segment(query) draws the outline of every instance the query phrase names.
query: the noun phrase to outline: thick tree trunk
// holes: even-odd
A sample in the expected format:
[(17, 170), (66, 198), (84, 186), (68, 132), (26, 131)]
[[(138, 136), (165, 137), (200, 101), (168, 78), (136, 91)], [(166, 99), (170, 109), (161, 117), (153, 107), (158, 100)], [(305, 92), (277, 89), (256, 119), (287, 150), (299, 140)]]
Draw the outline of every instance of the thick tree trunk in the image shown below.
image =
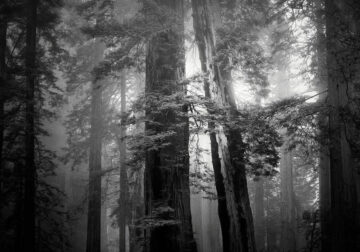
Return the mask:
[[(4, 134), (4, 110), (6, 82), (7, 78), (6, 61), (6, 53), (5, 55), (7, 44), (7, 30), (8, 22), (4, 16), (0, 21), (0, 201), (2, 201), (3, 187), (3, 162), (4, 164), (3, 157)], [(2, 210), (0, 208), (0, 220), (1, 218), (1, 214)]]
[[(106, 198), (102, 203), (101, 214), (101, 252), (107, 252), (109, 251), (108, 246), (109, 248), (109, 241), (108, 226), (108, 217), (107, 210), (108, 206)], [(104, 184), (104, 180), (103, 178), (103, 182)]]
[[(327, 138), (328, 122), (328, 116), (326, 112), (322, 110), (320, 113), (318, 121), (321, 135), (319, 169), (319, 183), (320, 205), (320, 216), (321, 238), (321, 247), (322, 251), (330, 251), (331, 242), (330, 241), (330, 193), (330, 174), (329, 151)], [(316, 9), (317, 13), (316, 17), (317, 41), (317, 50), (318, 74), (317, 78), (318, 82), (317, 85), (319, 94), (319, 101), (325, 109), (327, 102), (327, 92), (325, 92), (327, 88), (326, 58), (325, 30), (325, 16), (321, 15), (324, 13), (323, 5), (325, 1), (323, 0), (316, 0)]]
[[(100, 252), (101, 248), (101, 189), (101, 164), (102, 142), (102, 88), (103, 90), (102, 83), (95, 75), (92, 83), (91, 106), (91, 118), (90, 143), (89, 166), (89, 183), (88, 206), (87, 229), (87, 241), (86, 252)], [(94, 67), (103, 58), (104, 46), (99, 41), (95, 40), (94, 43)]]
[(275, 226), (270, 217), (271, 211), (271, 203), (272, 203), (269, 197), (270, 194), (273, 189), (270, 185), (271, 181), (269, 180), (265, 180), (264, 183), (264, 193), (266, 196), (266, 204), (265, 208), (266, 216), (265, 220), (266, 238), (266, 251), (269, 252), (275, 251), (279, 251), (278, 244), (278, 234), (279, 234), (278, 230)]
[(126, 224), (127, 216), (128, 196), (127, 198), (128, 192), (127, 170), (126, 159), (126, 124), (125, 120), (126, 112), (126, 80), (125, 71), (123, 71), (121, 78), (121, 122), (120, 137), (118, 141), (120, 153), (120, 190), (118, 223), (119, 227), (119, 252), (125, 252), (126, 248)]
[(15, 162), (14, 167), (14, 177), (18, 180), (15, 186), (15, 192), (16, 190), (15, 197), (14, 214), (17, 218), (16, 222), (15, 220), (14, 235), (15, 235), (14, 248), (15, 251), (22, 251), (23, 249), (23, 243), (19, 242), (17, 242), (22, 240), (24, 235), (23, 234), (24, 230), (23, 225), (23, 220), (24, 216), (23, 212), (24, 208), (24, 168), (23, 164), (19, 162)]
[[(255, 180), (255, 186), (254, 209), (254, 221), (255, 239), (256, 243), (257, 251), (261, 252), (265, 252), (266, 250), (266, 244), (265, 240), (266, 236), (266, 232), (265, 211), (265, 203), (264, 192), (265, 194), (264, 185), (264, 178), (261, 176), (257, 176)], [(261, 97), (259, 96), (255, 97), (256, 103), (260, 108), (261, 104)]]
[[(7, 45), (7, 20), (3, 17), (0, 21), (0, 202), (4, 202), (4, 194), (3, 190), (4, 186), (4, 176), (3, 171), (4, 173), (3, 167), (4, 163), (3, 156), (4, 134), (4, 124), (5, 120), (4, 115), (5, 95), (4, 94), (6, 89), (5, 84), (7, 78), (6, 63), (6, 57), (5, 53)], [(0, 233), (4, 233), (5, 227), (3, 217), (3, 209), (1, 204), (0, 207)], [(3, 245), (1, 241), (0, 246)]]
[[(360, 1), (350, 0), (338, 1), (330, 0), (326, 0), (325, 4), (326, 12), (327, 63), (328, 77), (328, 100), (330, 109), (329, 118), (329, 125), (330, 145), (329, 149), (330, 157), (331, 208), (331, 251), (342, 251), (347, 252), (360, 250), (360, 225), (359, 221), (360, 217), (359, 198), (359, 174), (358, 170), (359, 164), (357, 158), (359, 154), (359, 145), (358, 141), (359, 131), (354, 124), (358, 118), (359, 101), (355, 99), (359, 92), (359, 76), (360, 72), (359, 67), (359, 20)], [(348, 119), (350, 115), (353, 119)]]
[(293, 173), (292, 156), (291, 151), (287, 150), (286, 142), (281, 148), (280, 173), (280, 178), (281, 182), (280, 185), (281, 203), (280, 207), (281, 229), (280, 245), (281, 251), (288, 252), (296, 252), (296, 217), (294, 197), (293, 182)]
[(223, 140), (219, 141), (219, 146), (223, 146), (222, 155), (223, 166), (225, 171), (224, 174), (225, 187), (227, 202), (227, 206), (231, 224), (230, 229), (230, 251), (256, 251), (253, 222), (248, 193), (244, 161), (243, 143), (241, 139), (241, 134), (236, 130), (230, 130), (227, 134), (225, 132), (227, 143)]
[[(154, 134), (163, 134), (170, 131), (176, 132), (171, 136), (165, 137), (168, 146), (157, 149), (147, 150), (145, 166), (145, 191), (146, 215), (156, 219), (156, 223), (160, 221), (166, 221), (166, 225), (156, 225), (150, 228), (146, 238), (146, 250), (154, 252), (171, 251), (196, 251), (196, 245), (193, 237), (190, 206), (189, 169), (189, 155), (188, 151), (189, 137), (188, 117), (179, 115), (180, 112), (187, 113), (187, 106), (181, 110), (168, 109), (159, 113), (155, 113), (149, 107), (146, 112), (149, 120), (146, 124), (146, 133), (148, 137)], [(159, 0), (155, 2), (177, 14), (177, 24), (167, 31), (159, 33), (149, 42), (146, 63), (146, 93), (161, 97), (179, 92), (186, 94), (186, 86), (180, 82), (184, 76), (184, 27), (183, 22), (184, 2), (177, 0)]]
[(36, 237), (35, 230), (35, 209), (36, 187), (36, 177), (35, 154), (35, 94), (36, 72), (36, 40), (37, 18), (37, 10), (38, 0), (27, 0), (27, 13), (26, 36), (25, 62), (26, 72), (26, 104), (25, 127), (25, 182), (23, 215), (24, 213), (22, 236), (23, 234), (23, 240), (22, 242), (24, 251), (34, 252), (36, 251), (35, 238)]
[[(145, 212), (144, 205), (144, 175), (143, 162), (141, 165), (141, 169), (138, 170), (136, 178), (135, 183), (133, 183), (133, 192), (130, 199), (131, 201), (131, 214), (128, 218), (128, 222), (132, 224), (129, 227), (129, 234), (130, 252), (140, 252), (144, 251), (143, 247), (144, 235), (143, 228), (139, 226), (139, 219), (143, 217)], [(138, 119), (135, 126), (134, 134), (137, 134), (139, 132), (143, 132), (143, 126)], [(141, 90), (141, 86), (139, 84), (139, 90)]]
[[(255, 251), (255, 244), (253, 223), (248, 194), (245, 169), (243, 157), (244, 153), (242, 139), (240, 132), (236, 129), (232, 129), (228, 127), (223, 128), (219, 127), (218, 132), (217, 139), (211, 135), (212, 154), (216, 181), (220, 187), (216, 186), (220, 196), (225, 191), (225, 196), (219, 204), (220, 208), (226, 201), (226, 209), (222, 208), (223, 211), (219, 211), (223, 237), (224, 251)], [(209, 92), (207, 86), (212, 90), (212, 94), (207, 94), (207, 97), (213, 99), (218, 105), (231, 106), (228, 115), (230, 120), (237, 115), (235, 100), (232, 90), (231, 73), (227, 69), (227, 59), (223, 59), (224, 64), (218, 65), (214, 62), (217, 48), (215, 47), (217, 35), (213, 28), (221, 26), (220, 9), (220, 5), (217, 1), (199, 0), (192, 0), (195, 35), (198, 45), (202, 70), (206, 75), (210, 75), (209, 80), (205, 80), (205, 93)], [(234, 7), (235, 1), (228, 1), (224, 6), (226, 12), (231, 11)], [(219, 159), (216, 154), (217, 151)]]
[(218, 143), (216, 137), (216, 133), (214, 132), (215, 128), (210, 122), (209, 124), (209, 128), (212, 132), (210, 134), (211, 151), (212, 161), (215, 179), (215, 184), (217, 193), (218, 201), (218, 213), (221, 227), (223, 247), (224, 252), (230, 252), (230, 239), (229, 241), (230, 236), (229, 231), (230, 233), (230, 219), (227, 210), (226, 196), (223, 176), (221, 172), (221, 160), (220, 162)]
[(265, 218), (264, 197), (264, 179), (260, 176), (257, 181), (255, 183), (255, 199), (254, 203), (255, 207), (254, 212), (254, 217), (255, 237), (257, 249), (260, 252), (264, 252), (265, 250), (265, 241), (266, 227)]
[[(219, 155), (219, 146), (216, 138), (215, 125), (213, 122), (209, 122), (208, 126), (210, 137), (212, 163), (214, 172), (218, 203), (218, 212), (222, 234), (223, 252), (229, 252), (230, 246), (229, 234), (230, 228), (230, 221), (227, 209), (226, 197), (223, 176), (221, 172), (221, 163)], [(200, 60), (202, 72), (207, 75), (209, 70), (208, 67), (208, 55), (212, 53), (207, 45), (209, 43), (213, 43), (212, 40), (206, 41), (210, 39), (209, 34), (206, 34), (206, 27), (211, 27), (208, 6), (206, 1), (192, 1), (193, 19), (193, 24), (195, 32), (195, 36), (199, 51)], [(205, 97), (210, 100), (211, 99), (210, 82), (206, 77), (204, 80), (204, 87)]]
[(144, 182), (143, 169), (139, 173), (138, 178), (135, 185), (134, 193), (132, 196), (131, 203), (132, 207), (131, 212), (131, 220), (130, 217), (128, 222), (132, 221), (130, 226), (129, 224), (129, 234), (130, 252), (143, 252), (143, 246), (142, 242), (144, 239), (144, 233), (142, 228), (138, 226), (139, 222), (138, 219), (144, 216), (144, 199), (143, 180)]
[(322, 251), (330, 251), (331, 242), (330, 241), (330, 234), (331, 230), (330, 221), (331, 223), (330, 214), (330, 177), (329, 152), (327, 146), (322, 145), (320, 151), (319, 175), (319, 182), (320, 204), (320, 217), (321, 239), (321, 247)]

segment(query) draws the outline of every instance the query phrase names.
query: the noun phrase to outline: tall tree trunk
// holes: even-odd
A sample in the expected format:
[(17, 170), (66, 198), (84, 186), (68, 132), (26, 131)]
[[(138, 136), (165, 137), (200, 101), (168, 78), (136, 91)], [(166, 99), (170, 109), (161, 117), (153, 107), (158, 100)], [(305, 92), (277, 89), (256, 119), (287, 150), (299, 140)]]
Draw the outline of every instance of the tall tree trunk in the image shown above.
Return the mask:
[[(219, 196), (225, 191), (225, 196), (223, 202), (219, 202), (219, 211), (223, 237), (224, 251), (256, 251), (252, 216), (248, 194), (244, 161), (244, 154), (242, 137), (238, 129), (233, 129), (229, 127), (220, 128), (217, 137), (211, 136), (212, 153), (216, 183), (219, 183), (220, 187), (217, 186)], [(236, 104), (232, 90), (232, 84), (231, 73), (228, 69), (228, 60), (224, 57), (223, 64), (219, 65), (213, 60), (216, 58), (216, 52), (219, 48), (215, 47), (217, 35), (213, 27), (219, 27), (222, 25), (220, 15), (220, 3), (215, 1), (203, 0), (192, 0), (195, 35), (199, 49), (199, 54), (203, 72), (208, 75), (211, 81), (205, 80), (205, 92), (208, 92), (207, 85), (210, 85), (211, 95), (207, 93), (207, 97), (212, 98), (218, 105), (229, 106), (230, 110), (228, 112), (229, 119), (237, 116)], [(231, 12), (235, 6), (235, 1), (228, 0), (223, 6), (226, 12)], [(222, 208), (223, 212), (220, 212), (221, 203), (226, 202), (226, 209)], [(221, 172), (222, 178), (218, 176)], [(220, 166), (218, 160), (219, 155)], [(216, 174), (218, 170), (220, 173)]]
[[(328, 116), (326, 112), (322, 110), (320, 113), (318, 121), (321, 135), (319, 169), (319, 182), (320, 204), (320, 216), (321, 238), (321, 247), (322, 251), (330, 251), (331, 242), (330, 241), (330, 203), (330, 174), (329, 151), (327, 139), (328, 121)], [(317, 78), (318, 82), (317, 85), (319, 93), (319, 101), (325, 109), (326, 103), (327, 92), (325, 92), (327, 88), (326, 58), (325, 29), (325, 19), (323, 6), (325, 2), (324, 0), (316, 0), (316, 20), (317, 46), (317, 58), (318, 74)]]
[[(110, 250), (108, 249), (109, 243), (108, 226), (108, 213), (107, 215), (108, 204), (106, 199), (105, 198), (102, 202), (101, 215), (101, 252), (107, 252)], [(105, 180), (105, 179), (102, 180), (104, 186), (104, 184), (104, 182), (107, 183)], [(103, 189), (104, 187), (103, 185)]]
[[(257, 176), (255, 180), (255, 186), (254, 209), (254, 222), (255, 238), (257, 250), (260, 252), (264, 252), (266, 251), (266, 247), (265, 238), (266, 234), (265, 211), (264, 184), (264, 178), (261, 176)], [(255, 98), (256, 103), (260, 108), (261, 104), (261, 98), (258, 94)]]
[(14, 167), (14, 176), (17, 180), (17, 182), (15, 186), (15, 195), (14, 214), (17, 218), (14, 229), (15, 237), (14, 245), (15, 251), (22, 251), (23, 249), (24, 244), (19, 242), (17, 242), (22, 240), (24, 235), (23, 234), (24, 230), (23, 226), (24, 222), (23, 221), (24, 215), (23, 210), (24, 212), (24, 180), (25, 182), (24, 175), (24, 167), (22, 163), (23, 162), (15, 162)]
[(330, 239), (331, 226), (330, 225), (331, 220), (330, 217), (330, 174), (329, 154), (328, 147), (324, 145), (321, 145), (320, 153), (319, 172), (319, 182), (320, 204), (320, 217), (321, 239), (321, 250), (325, 252), (326, 251), (331, 251), (330, 248), (331, 244)]
[[(100, 236), (101, 228), (101, 175), (102, 171), (101, 164), (102, 142), (102, 88), (103, 90), (102, 83), (98, 78), (98, 76), (94, 76), (94, 79), (92, 83), (91, 104), (91, 118), (90, 143), (89, 166), (89, 183), (88, 206), (87, 229), (87, 241), (86, 252), (100, 252), (101, 248), (101, 234)], [(104, 49), (104, 45), (96, 39), (94, 42), (94, 66), (102, 60)]]
[[(224, 252), (230, 252), (230, 233), (230, 221), (227, 209), (226, 197), (223, 176), (221, 172), (221, 163), (219, 155), (219, 146), (216, 138), (215, 125), (213, 122), (209, 122), (208, 126), (210, 137), (210, 143), (212, 162), (214, 172), (218, 203), (218, 213), (221, 227), (223, 248)], [(210, 14), (207, 3), (206, 1), (192, 1), (193, 20), (193, 24), (195, 32), (195, 36), (198, 47), (202, 72), (207, 75), (209, 70), (208, 67), (207, 56), (212, 54), (208, 45), (210, 43), (214, 43), (210, 39), (210, 34), (206, 34), (206, 28), (211, 26)], [(210, 82), (208, 78), (204, 78), (204, 87), (205, 97), (210, 100), (211, 99)], [(207, 110), (211, 113), (211, 109)]]
[(128, 199), (127, 195), (128, 193), (127, 169), (126, 160), (126, 124), (125, 120), (126, 114), (126, 80), (125, 71), (122, 72), (121, 79), (121, 122), (120, 137), (118, 141), (120, 153), (120, 190), (118, 223), (119, 227), (119, 252), (125, 252), (126, 248), (126, 227)]
[[(146, 151), (145, 174), (145, 191), (146, 215), (161, 221), (168, 221), (166, 225), (152, 226), (147, 234), (147, 250), (152, 252), (173, 251), (196, 251), (196, 245), (193, 237), (190, 204), (189, 169), (189, 154), (188, 150), (189, 138), (189, 125), (188, 118), (178, 113), (187, 113), (187, 107), (183, 106), (181, 110), (168, 109), (159, 113), (152, 113), (148, 107), (146, 113), (149, 120), (146, 124), (145, 129), (147, 136), (154, 134), (163, 134), (170, 131), (176, 132), (175, 134), (164, 138), (168, 146)], [(180, 0), (159, 0), (155, 2), (172, 11), (177, 18), (176, 24), (169, 30), (159, 33), (149, 42), (146, 61), (146, 95), (152, 94), (160, 97), (174, 94), (176, 92), (180, 92), (186, 95), (186, 86), (180, 82), (184, 76), (185, 61), (184, 48), (184, 2)]]
[(266, 251), (268, 252), (275, 251), (279, 251), (278, 246), (278, 238), (277, 236), (279, 232), (273, 223), (270, 216), (271, 212), (271, 208), (270, 206), (272, 203), (270, 198), (269, 200), (269, 195), (271, 195), (272, 187), (269, 186), (272, 182), (268, 179), (264, 181), (264, 193), (266, 196), (266, 205), (265, 209), (266, 213), (265, 223), (266, 233)]
[(221, 227), (223, 247), (224, 252), (230, 252), (230, 219), (227, 211), (226, 192), (225, 193), (224, 179), (221, 170), (221, 163), (219, 155), (219, 149), (215, 131), (215, 125), (210, 122), (208, 126), (210, 133), (210, 137), (211, 151), (212, 161), (215, 179), (215, 185), (217, 193), (218, 203), (218, 213)]
[(293, 171), (292, 156), (291, 151), (287, 150), (287, 143), (285, 142), (281, 149), (280, 172), (280, 185), (281, 203), (280, 207), (281, 229), (280, 245), (281, 251), (288, 252), (296, 252), (296, 217), (294, 197), (293, 182)]
[(265, 237), (266, 227), (265, 218), (264, 197), (264, 179), (260, 176), (257, 181), (255, 183), (255, 199), (254, 206), (255, 204), (254, 215), (255, 239), (256, 241), (257, 250), (260, 252), (264, 252), (265, 250)]
[(328, 86), (328, 100), (330, 109), (329, 118), (329, 125), (330, 145), (329, 149), (330, 157), (331, 208), (331, 251), (342, 251), (347, 252), (360, 250), (360, 225), (359, 188), (360, 182), (358, 168), (359, 170), (359, 163), (356, 159), (359, 154), (359, 131), (356, 125), (356, 121), (358, 116), (359, 104), (357, 96), (359, 95), (359, 39), (360, 31), (359, 20), (360, 2), (353, 0), (336, 1), (332, 0), (326, 0), (325, 4), (326, 22), (327, 54)]
[(35, 154), (35, 94), (36, 72), (36, 40), (37, 18), (37, 10), (38, 0), (27, 0), (27, 13), (26, 36), (25, 62), (26, 74), (26, 104), (25, 127), (25, 182), (23, 215), (24, 213), (22, 236), (23, 234), (23, 250), (34, 252), (36, 251), (35, 238), (36, 237), (35, 230), (35, 209), (36, 187), (36, 177)]
[[(5, 55), (7, 44), (7, 29), (8, 23), (5, 17), (0, 19), (0, 201), (2, 201), (3, 187), (3, 166), (4, 162), (3, 157), (4, 133), (4, 113), (5, 93), (7, 76), (6, 63), (6, 53)], [(2, 209), (0, 209), (0, 220), (1, 218)]]
[[(143, 246), (142, 242), (144, 239), (144, 235), (143, 228), (139, 224), (139, 219), (143, 217), (145, 212), (144, 205), (144, 175), (143, 162), (141, 165), (141, 169), (138, 170), (136, 180), (133, 184), (133, 192), (130, 199), (131, 201), (131, 216), (128, 217), (128, 222), (132, 224), (129, 226), (130, 246), (130, 252), (143, 252)], [(139, 120), (136, 120), (136, 124), (134, 130), (136, 134), (144, 131), (142, 124)], [(142, 90), (141, 85), (139, 85), (137, 90)]]

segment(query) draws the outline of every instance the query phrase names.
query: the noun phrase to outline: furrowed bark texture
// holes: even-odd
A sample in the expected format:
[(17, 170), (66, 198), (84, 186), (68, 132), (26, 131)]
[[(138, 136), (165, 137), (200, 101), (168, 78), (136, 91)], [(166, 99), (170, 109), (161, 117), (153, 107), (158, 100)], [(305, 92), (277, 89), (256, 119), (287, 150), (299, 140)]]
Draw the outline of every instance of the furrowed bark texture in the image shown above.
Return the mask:
[[(100, 236), (101, 228), (101, 163), (102, 141), (102, 82), (95, 76), (92, 83), (91, 106), (91, 119), (90, 142), (89, 167), (89, 181), (88, 204), (87, 233), (87, 241), (86, 252), (101, 252), (101, 234)], [(104, 46), (100, 41), (96, 40), (94, 42), (94, 67), (102, 60), (104, 50)]]
[[(179, 108), (170, 108), (159, 112), (157, 108), (148, 108), (146, 113), (149, 120), (146, 124), (146, 136), (174, 132), (165, 137), (166, 146), (155, 149), (147, 150), (145, 166), (145, 191), (146, 215), (155, 219), (155, 225), (148, 229), (146, 235), (146, 251), (156, 252), (169, 251), (196, 251), (196, 246), (193, 236), (190, 207), (189, 168), (189, 155), (188, 151), (189, 137), (189, 128), (187, 116), (178, 115), (182, 113), (187, 113), (187, 108), (183, 106)], [(184, 26), (183, 21), (184, 5), (183, 1), (173, 0), (158, 0), (156, 3), (172, 12), (175, 16), (176, 23), (169, 30), (161, 32), (153, 37), (149, 43), (146, 62), (146, 93), (148, 97), (153, 96), (160, 98), (179, 92), (186, 94), (186, 87), (180, 82), (184, 76)], [(165, 225), (159, 225), (159, 221), (166, 222)]]
[(330, 143), (329, 147), (330, 159), (330, 163), (331, 211), (330, 215), (331, 221), (331, 251), (342, 251), (347, 252), (360, 250), (360, 198), (359, 147), (359, 129), (358, 125), (359, 115), (360, 67), (359, 47), (360, 35), (360, 2), (353, 0), (336, 1), (334, 0), (325, 0), (326, 25), (328, 85), (329, 119), (329, 131)]
[[(211, 145), (215, 177), (219, 196), (225, 193), (225, 197), (220, 197), (219, 206), (219, 214), (222, 230), (224, 251), (256, 251), (255, 244), (253, 221), (249, 201), (244, 162), (244, 151), (241, 133), (236, 129), (226, 126), (217, 128), (217, 136), (211, 135)], [(199, 49), (199, 53), (203, 73), (209, 77), (205, 82), (205, 94), (220, 106), (229, 106), (228, 116), (230, 120), (237, 115), (236, 105), (232, 88), (231, 72), (227, 68), (229, 60), (223, 57), (221, 65), (214, 61), (217, 53), (225, 45), (215, 44), (221, 38), (217, 38), (216, 29), (222, 26), (222, 14), (231, 12), (235, 5), (235, 1), (226, 1), (220, 5), (219, 1), (199, 0), (192, 0), (193, 12), (194, 28)], [(209, 129), (214, 133), (215, 125), (209, 125)], [(223, 207), (226, 201), (226, 209)]]
[(36, 238), (35, 229), (35, 218), (36, 178), (35, 153), (35, 123), (34, 119), (35, 115), (35, 96), (36, 74), (36, 39), (37, 17), (37, 10), (38, 0), (27, 0), (27, 14), (25, 60), (26, 74), (26, 103), (25, 126), (25, 174), (24, 203), (23, 212), (24, 216), (23, 221), (23, 227), (22, 231), (23, 241), (17, 241), (22, 243), (22, 247), (23, 251), (36, 252), (35, 236)]

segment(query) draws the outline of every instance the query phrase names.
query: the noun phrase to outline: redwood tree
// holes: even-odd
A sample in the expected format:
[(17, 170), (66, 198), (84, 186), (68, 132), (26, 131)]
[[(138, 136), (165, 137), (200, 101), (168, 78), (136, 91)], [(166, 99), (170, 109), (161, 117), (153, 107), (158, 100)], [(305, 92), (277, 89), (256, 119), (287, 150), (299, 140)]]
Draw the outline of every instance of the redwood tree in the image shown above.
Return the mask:
[(35, 240), (35, 216), (36, 178), (35, 153), (35, 124), (34, 120), (35, 116), (35, 103), (36, 67), (36, 45), (37, 41), (36, 37), (37, 21), (37, 12), (38, 0), (27, 0), (27, 14), (25, 58), (26, 78), (26, 95), (25, 130), (25, 176), (24, 201), (23, 214), (24, 212), (22, 233), (23, 239), (23, 249), (31, 252), (36, 251)]
[[(6, 54), (5, 54), (7, 46), (7, 30), (8, 22), (7, 17), (3, 16), (0, 20), (0, 94), (0, 149), (0, 196), (2, 200), (3, 174), (3, 159), (2, 152), (3, 154), (4, 134), (4, 108), (5, 98), (4, 93), (6, 87), (5, 86), (7, 77), (6, 70)], [(1, 212), (0, 215), (1, 217)]]
[(186, 95), (186, 87), (182, 82), (184, 75), (185, 62), (184, 45), (184, 1), (174, 0), (158, 0), (154, 2), (161, 9), (171, 14), (158, 17), (165, 22), (170, 22), (170, 28), (159, 32), (153, 36), (149, 42), (146, 57), (146, 82), (145, 93), (147, 97), (146, 115), (147, 119), (145, 127), (146, 136), (147, 140), (159, 139), (146, 151), (145, 172), (145, 201), (146, 215), (152, 220), (146, 234), (146, 251), (159, 252), (164, 251), (196, 251), (196, 245), (193, 237), (190, 206), (189, 169), (189, 153), (188, 149), (189, 139), (189, 124), (187, 116), (187, 106), (181, 103), (173, 108), (160, 108), (161, 104), (153, 104), (164, 97), (172, 97), (178, 94), (180, 99)]
[(280, 181), (281, 179), (280, 188), (281, 203), (280, 208), (281, 228), (280, 247), (285, 251), (292, 252), (296, 251), (296, 234), (297, 228), (296, 224), (294, 191), (293, 186), (293, 166), (292, 155), (291, 151), (287, 149), (288, 142), (285, 142), (281, 149), (282, 156), (280, 162)]
[(126, 162), (126, 124), (125, 120), (126, 116), (126, 80), (125, 71), (123, 71), (121, 75), (121, 81), (120, 85), (121, 93), (121, 119), (120, 132), (118, 141), (120, 156), (120, 186), (119, 209), (118, 223), (119, 227), (119, 252), (125, 252), (126, 246), (125, 234), (126, 228), (127, 215), (128, 197), (127, 165)]
[(327, 83), (326, 60), (326, 48), (324, 4), (325, 0), (317, 0), (315, 6), (316, 44), (317, 44), (316, 48), (317, 76), (317, 87), (320, 94), (319, 99), (322, 109), (319, 114), (319, 118), (318, 123), (321, 137), (320, 146), (319, 169), (319, 174), (320, 214), (321, 240), (321, 247), (323, 251), (330, 251), (331, 244), (330, 239), (330, 233), (331, 229), (330, 224), (330, 174), (328, 138), (327, 140), (328, 132), (328, 116), (326, 106), (327, 108)]
[(264, 182), (264, 178), (259, 176), (256, 180), (255, 183), (255, 187), (254, 208), (254, 222), (255, 234), (256, 244), (258, 251), (266, 251), (265, 243), (266, 233), (265, 207)]
[[(101, 163), (102, 141), (102, 136), (103, 132), (102, 127), (103, 122), (102, 113), (102, 92), (103, 88), (101, 79), (95, 75), (93, 78), (91, 90), (91, 116), (90, 142), (89, 167), (89, 180), (88, 203), (87, 239), (86, 252), (97, 252), (101, 251), (101, 234), (100, 236), (101, 228)], [(99, 63), (103, 56), (104, 46), (97, 38), (93, 44), (94, 49), (93, 52), (94, 68)]]
[[(222, 229), (224, 251), (256, 251), (255, 244), (253, 221), (249, 200), (246, 177), (244, 153), (245, 149), (241, 134), (239, 130), (231, 125), (225, 125), (225, 128), (218, 128), (218, 133), (216, 139), (211, 138), (212, 157), (213, 157), (215, 179), (219, 196), (224, 192), (223, 202), (219, 202), (219, 211)], [(218, 29), (226, 25), (223, 21), (229, 16), (231, 18), (232, 12), (236, 6), (236, 1), (227, 1), (223, 2), (200, 0), (192, 0), (193, 10), (194, 28), (199, 49), (199, 54), (203, 72), (209, 75), (209, 83), (205, 83), (205, 93), (218, 105), (228, 107), (227, 114), (230, 121), (238, 116), (233, 89), (229, 58), (225, 55), (221, 55), (221, 51), (227, 47), (226, 41), (222, 41)], [(221, 157), (220, 166), (217, 160), (217, 155)], [(226, 209), (222, 203), (226, 201)], [(211, 94), (209, 92), (208, 85), (210, 85)]]
[(326, 26), (327, 73), (328, 91), (328, 102), (330, 111), (329, 116), (329, 131), (330, 143), (329, 147), (330, 161), (330, 191), (331, 245), (331, 251), (356, 251), (360, 250), (360, 188), (359, 161), (360, 147), (358, 122), (359, 118), (359, 77), (360, 72), (359, 68), (360, 8), (360, 2), (353, 0), (345, 0), (341, 1), (329, 0), (325, 0)]

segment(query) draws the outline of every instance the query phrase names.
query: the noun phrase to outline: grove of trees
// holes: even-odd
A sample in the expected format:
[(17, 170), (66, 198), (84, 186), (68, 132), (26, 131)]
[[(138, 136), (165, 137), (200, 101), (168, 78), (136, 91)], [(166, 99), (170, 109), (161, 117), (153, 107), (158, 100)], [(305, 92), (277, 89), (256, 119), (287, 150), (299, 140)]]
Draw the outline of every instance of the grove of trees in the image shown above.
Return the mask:
[(354, 0), (1, 0), (0, 8), (0, 250), (12, 252), (70, 251), (106, 252), (360, 252), (360, 1)]

